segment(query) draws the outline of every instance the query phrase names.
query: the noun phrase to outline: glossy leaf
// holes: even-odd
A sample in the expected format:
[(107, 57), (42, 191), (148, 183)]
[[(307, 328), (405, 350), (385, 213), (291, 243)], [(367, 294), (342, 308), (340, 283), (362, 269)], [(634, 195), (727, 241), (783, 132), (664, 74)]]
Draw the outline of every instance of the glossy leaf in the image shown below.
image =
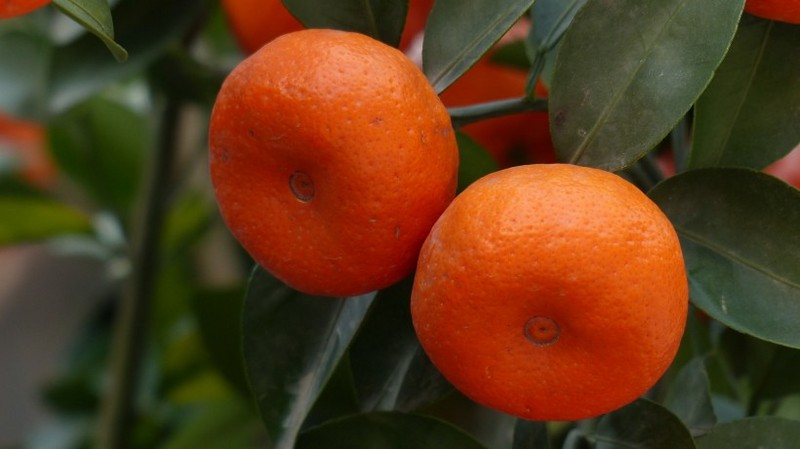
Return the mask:
[(589, 0), (577, 14), (562, 40), (555, 66), (549, 104), (553, 140), (560, 160), (615, 171), (630, 165), (662, 140), (689, 109), (705, 88), (723, 57), (734, 35), (744, 0)]
[(557, 51), (557, 45), (572, 22), (578, 10), (585, 4), (587, 0), (537, 0), (532, 9), (532, 17), (533, 25), (526, 41), (526, 46), (529, 60), (532, 61), (533, 70), (531, 70), (528, 85), (529, 94), (533, 92), (537, 80), (544, 74), (549, 87), (551, 81), (552, 69), (546, 74), (546, 68), (552, 67)]
[(490, 154), (474, 140), (462, 132), (457, 132), (456, 137), (459, 150), (459, 159), (458, 190), (461, 191), (478, 179), (498, 169), (497, 164)]
[(243, 308), (244, 351), (245, 365), (251, 389), (273, 445), (277, 449), (290, 448), (308, 413), (345, 352), (372, 302), (374, 294), (342, 299), (306, 295), (293, 290), (259, 268), (255, 270), (249, 284)]
[(436, 91), (440, 93), (478, 61), (533, 4), (535, 0), (475, 0), (467, 2), (460, 0), (437, 0), (434, 4), (426, 26), (423, 48), (423, 70)]
[(708, 376), (704, 364), (706, 360), (702, 357), (697, 357), (683, 367), (671, 384), (663, 404), (684, 422), (694, 436), (708, 432), (716, 423), (716, 417), (712, 406)]
[(596, 449), (626, 449), (634, 447), (653, 449), (691, 449), (695, 448), (691, 435), (678, 418), (665, 408), (653, 402), (643, 399), (639, 399), (631, 404), (601, 418), (595, 436), (597, 440)]
[(547, 425), (545, 422), (529, 421), (518, 419), (514, 431), (513, 444), (512, 449), (550, 449)]
[(392, 46), (398, 46), (402, 32), (408, 7), (408, 0), (342, 0), (321, 2), (317, 0), (282, 0), (288, 10), (308, 28), (326, 28), (358, 32), (372, 37)]
[(55, 201), (41, 198), (8, 196), (0, 196), (0, 246), (33, 241), (44, 239), (64, 234), (85, 233), (90, 231), (91, 225), (88, 217), (75, 209)]
[(774, 21), (763, 20), (745, 15), (729, 52), (717, 71), (712, 82), (696, 104), (693, 149), (689, 159), (689, 168), (715, 166), (741, 166), (761, 169), (786, 154), (800, 142), (800, 79), (800, 27)]
[(772, 342), (793, 347), (800, 347), (800, 330), (797, 325), (800, 315), (800, 200), (800, 191), (766, 174), (745, 169), (698, 169), (670, 178), (651, 191), (650, 195), (672, 221), (681, 239), (690, 283), (692, 302), (711, 316), (733, 329)]
[(763, 448), (774, 449), (795, 449), (800, 439), (800, 421), (791, 420), (777, 417), (758, 417), (739, 420), (719, 425), (709, 433), (697, 439), (697, 449)]
[(107, 0), (53, 0), (53, 4), (59, 8), (62, 12), (69, 16), (103, 41), (106, 46), (116, 59), (121, 62), (125, 61), (128, 57), (126, 50), (114, 41), (114, 34), (113, 23), (110, 8)]
[(350, 350), (350, 360), (358, 398), (363, 411), (389, 410), (410, 411), (433, 402), (453, 389), (430, 362), (419, 344), (411, 321), (410, 306), (411, 278), (398, 284), (379, 292), (374, 304)]
[(480, 449), (484, 447), (461, 430), (447, 423), (430, 417), (394, 412), (374, 412), (376, 413), (363, 414), (329, 422), (305, 432), (298, 438), (296, 449), (441, 449), (448, 448), (471, 449)]
[(83, 186), (104, 206), (111, 207), (123, 213), (127, 211), (138, 194), (143, 166), (150, 141), (150, 131), (146, 119), (123, 105), (101, 98), (96, 98), (53, 120), (50, 130), (50, 146), (59, 166), (71, 177)]

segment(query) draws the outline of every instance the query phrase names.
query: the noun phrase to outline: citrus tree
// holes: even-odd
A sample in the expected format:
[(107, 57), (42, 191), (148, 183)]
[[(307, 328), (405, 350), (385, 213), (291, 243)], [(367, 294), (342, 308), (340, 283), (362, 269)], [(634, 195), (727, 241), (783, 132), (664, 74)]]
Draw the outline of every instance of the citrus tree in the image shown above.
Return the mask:
[(260, 0), (55, 0), (51, 2), (11, 0), (0, 6), (0, 245), (36, 243), (104, 262), (96, 281), (105, 293), (65, 354), (62, 372), (42, 387), (42, 399), (58, 419), (18, 442), (18, 447), (101, 448), (655, 448), (794, 448), (800, 432), (800, 190), (800, 3), (786, 0)]

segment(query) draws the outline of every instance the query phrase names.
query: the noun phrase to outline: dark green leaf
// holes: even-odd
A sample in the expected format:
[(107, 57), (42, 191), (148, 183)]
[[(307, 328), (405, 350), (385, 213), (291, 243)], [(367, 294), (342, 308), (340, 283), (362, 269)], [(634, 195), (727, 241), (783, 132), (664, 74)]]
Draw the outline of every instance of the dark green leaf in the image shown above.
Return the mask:
[(691, 435), (678, 418), (665, 408), (653, 402), (643, 399), (639, 399), (631, 404), (610, 414), (604, 416), (600, 421), (595, 436), (598, 442), (595, 449), (623, 449), (636, 448), (659, 449), (691, 449), (695, 448)]
[(441, 449), (448, 448), (471, 449), (483, 449), (480, 444), (462, 431), (445, 422), (424, 416), (394, 412), (377, 412), (358, 415), (327, 423), (303, 433), (298, 439), (296, 449)]
[(52, 200), (32, 197), (0, 196), (0, 246), (20, 243), (44, 239), (64, 234), (89, 232), (91, 228), (90, 220), (82, 213), (70, 207)]
[(435, 90), (440, 93), (478, 61), (533, 4), (535, 0), (475, 0), (468, 2), (460, 0), (437, 0), (434, 4), (426, 26), (423, 48), (423, 69)]
[(345, 0), (321, 2), (317, 0), (282, 0), (288, 10), (302, 22), (307, 28), (327, 28), (358, 32), (372, 37), (392, 46), (397, 46), (400, 40), (408, 7), (408, 0)]
[(800, 350), (784, 347), (776, 347), (774, 351), (769, 351), (771, 356), (768, 363), (760, 377), (751, 376), (754, 390), (752, 402), (756, 404), (764, 400), (777, 399), (800, 392), (800, 376), (796, 375), (800, 372)]
[(511, 449), (550, 449), (547, 425), (545, 422), (537, 422), (518, 419), (514, 431), (513, 445)]
[(138, 193), (143, 165), (150, 142), (149, 134), (150, 130), (144, 117), (115, 102), (101, 98), (95, 98), (54, 119), (50, 131), (50, 145), (59, 166), (71, 177), (83, 186), (102, 204), (122, 212), (127, 212)]
[(681, 240), (688, 272), (693, 303), (713, 317), (731, 328), (771, 342), (800, 348), (800, 330), (797, 325), (800, 315), (800, 200), (800, 191), (766, 174), (745, 169), (697, 169), (668, 179), (649, 193), (651, 197), (673, 222)]
[(198, 241), (209, 228), (212, 221), (213, 203), (204, 194), (197, 192), (190, 192), (183, 196), (170, 209), (164, 229), (163, 241), (165, 258), (169, 259), (184, 255), (196, 245)]
[(388, 410), (410, 411), (439, 399), (453, 389), (430, 362), (419, 344), (411, 321), (410, 306), (411, 278), (379, 292), (374, 304), (350, 350), (350, 360), (359, 400), (363, 411)]
[(498, 169), (497, 164), (489, 153), (475, 141), (465, 134), (461, 132), (457, 132), (456, 137), (459, 150), (459, 157), (458, 190), (461, 191), (478, 179)]
[(723, 57), (734, 35), (744, 2), (739, 0), (589, 0), (577, 14), (561, 41), (550, 93), (550, 114), (553, 140), (560, 160), (615, 171), (628, 166), (656, 145), (685, 114), (703, 91)]
[(190, 56), (186, 51), (176, 49), (168, 53), (152, 65), (149, 78), (165, 92), (169, 92), (172, 99), (195, 102), (210, 108), (214, 102), (227, 73), (202, 64)]
[(528, 92), (532, 93), (537, 80), (544, 74), (547, 79), (547, 86), (552, 80), (552, 69), (557, 51), (557, 45), (572, 22), (577, 11), (585, 4), (586, 0), (537, 0), (532, 9), (532, 17), (533, 25), (526, 41), (526, 48), (532, 68), (528, 82)]
[(183, 423), (176, 430), (159, 449), (216, 449), (247, 448), (256, 447), (255, 443), (261, 434), (261, 427), (257, 418), (247, 406), (237, 399), (210, 403), (192, 415)]
[(729, 51), (710, 84), (696, 104), (693, 148), (689, 161), (689, 168), (713, 166), (741, 166), (761, 169), (786, 154), (800, 142), (800, 73), (800, 27), (788, 24), (745, 16)]
[(116, 59), (121, 62), (127, 59), (127, 52), (118, 43), (114, 41), (114, 34), (113, 23), (109, 6), (107, 0), (53, 0), (53, 4), (63, 12), (99, 38), (100, 38)]
[(693, 360), (683, 367), (671, 384), (663, 404), (684, 422), (694, 436), (708, 432), (716, 423), (716, 418), (711, 401), (708, 376), (705, 367), (705, 360), (702, 356)]
[(250, 281), (244, 304), (243, 317), (245, 364), (250, 386), (271, 440), (276, 449), (291, 448), (308, 413), (348, 347), (372, 301), (374, 294), (342, 299), (313, 296), (296, 292), (259, 268), (255, 270)]
[(749, 418), (719, 425), (708, 434), (697, 439), (697, 449), (729, 449), (733, 448), (742, 449), (795, 449), (800, 439), (800, 421), (796, 421), (777, 417), (760, 417), (756, 418)]

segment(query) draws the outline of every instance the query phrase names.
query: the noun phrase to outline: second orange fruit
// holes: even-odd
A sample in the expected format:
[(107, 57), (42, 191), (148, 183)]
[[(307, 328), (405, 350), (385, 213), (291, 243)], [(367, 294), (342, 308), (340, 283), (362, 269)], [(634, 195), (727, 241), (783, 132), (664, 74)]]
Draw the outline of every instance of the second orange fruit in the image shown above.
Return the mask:
[(412, 272), (420, 247), (434, 222), (456, 194), (458, 151), (449, 115), (423, 74), (403, 53), (362, 34), (328, 30), (303, 30), (279, 37), (242, 62), (226, 79), (215, 103), (210, 124), (211, 175), (220, 211), (231, 231), (259, 264), (294, 288), (307, 293), (331, 296), (349, 296), (387, 287)]
[(0, 2), (0, 19), (5, 19), (20, 16), (26, 14), (50, 4), (51, 0), (4, 0)]
[(634, 186), (613, 174), (595, 169), (562, 164), (517, 166), (482, 177), (459, 195), (435, 224), (421, 251), (411, 300), (413, 323), (423, 348), (440, 371), (457, 389), (481, 404), (529, 420), (577, 420), (600, 415), (630, 403), (651, 387), (672, 363), (683, 333), (688, 305), (688, 285), (680, 246), (675, 230), (659, 208)]
[(749, 13), (763, 18), (796, 24), (800, 24), (800, 0), (747, 0), (745, 7), (745, 11)]

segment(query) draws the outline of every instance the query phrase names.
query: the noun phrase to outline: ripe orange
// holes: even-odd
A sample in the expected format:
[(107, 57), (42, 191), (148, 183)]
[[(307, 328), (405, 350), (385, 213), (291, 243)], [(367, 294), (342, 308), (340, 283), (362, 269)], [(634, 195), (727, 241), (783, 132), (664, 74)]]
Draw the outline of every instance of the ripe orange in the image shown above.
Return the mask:
[[(250, 55), (266, 43), (283, 34), (304, 29), (303, 25), (287, 10), (281, 0), (222, 0), (222, 6), (229, 24), (242, 50)], [(403, 33), (401, 37), (400, 48), (406, 48), (417, 33), (424, 28), (433, 0), (411, 0)]]
[(51, 0), (4, 0), (0, 2), (0, 19), (5, 19), (20, 16), (29, 13), (50, 3)]
[(361, 34), (328, 30), (303, 30), (279, 37), (242, 62), (224, 82), (213, 109), (210, 126), (210, 169), (219, 207), (228, 227), (260, 265), (293, 287), (307, 293), (334, 296), (354, 295), (385, 287), (405, 277), (413, 268), (420, 248), (431, 226), (456, 194), (458, 151), (448, 114), (422, 72), (398, 50)]
[[(505, 167), (519, 163), (548, 163), (555, 162), (556, 158), (550, 134), (548, 113), (543, 110), (488, 119), (465, 126), (461, 130), (486, 148), (500, 166)], [(447, 107), (467, 106), (485, 102), (520, 97), (524, 96), (527, 77), (526, 71), (498, 64), (491, 61), (489, 56), (485, 56), (441, 94), (442, 100)], [(540, 85), (537, 89), (538, 93), (546, 95), (546, 90)]]
[(39, 187), (48, 187), (55, 181), (56, 173), (55, 167), (46, 148), (46, 140), (45, 131), (41, 125), (35, 122), (19, 119), (0, 113), (0, 154), (6, 153), (6, 157), (15, 159), (19, 174), (28, 182)]
[(797, 145), (789, 154), (768, 166), (763, 171), (777, 177), (783, 180), (787, 183), (795, 187), (800, 189), (800, 145)]
[(796, 24), (800, 24), (800, 0), (748, 0), (745, 4), (745, 11), (749, 13), (763, 18)]
[(522, 418), (534, 420), (578, 420), (603, 414), (633, 401), (655, 383), (673, 361), (683, 333), (688, 307), (688, 287), (678, 235), (660, 209), (633, 185), (613, 174), (595, 169), (563, 164), (517, 166), (496, 172), (476, 181), (455, 199), (434, 226), (421, 251), (411, 299), (412, 317), (421, 345), (444, 376), (465, 395), (484, 405)]

